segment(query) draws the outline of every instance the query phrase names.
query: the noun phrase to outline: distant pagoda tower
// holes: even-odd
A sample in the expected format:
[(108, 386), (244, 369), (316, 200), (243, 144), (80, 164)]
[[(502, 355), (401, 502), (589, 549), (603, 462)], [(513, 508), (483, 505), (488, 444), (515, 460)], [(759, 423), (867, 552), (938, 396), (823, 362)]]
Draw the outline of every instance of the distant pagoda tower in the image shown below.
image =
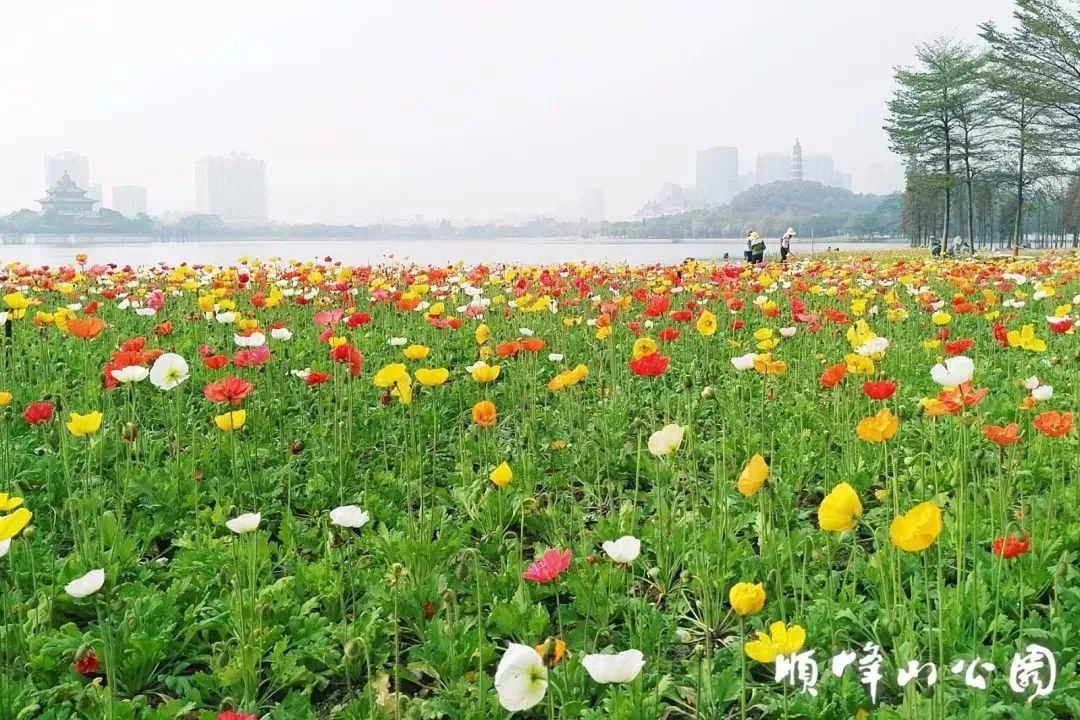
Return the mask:
[(790, 179), (796, 181), (801, 181), (804, 179), (803, 172), (803, 166), (802, 149), (798, 139), (797, 139), (792, 151), (790, 171)]
[(94, 206), (97, 201), (86, 196), (87, 191), (78, 186), (65, 171), (55, 186), (47, 190), (47, 197), (37, 201), (42, 207), (42, 215), (50, 217), (81, 218), (94, 216)]

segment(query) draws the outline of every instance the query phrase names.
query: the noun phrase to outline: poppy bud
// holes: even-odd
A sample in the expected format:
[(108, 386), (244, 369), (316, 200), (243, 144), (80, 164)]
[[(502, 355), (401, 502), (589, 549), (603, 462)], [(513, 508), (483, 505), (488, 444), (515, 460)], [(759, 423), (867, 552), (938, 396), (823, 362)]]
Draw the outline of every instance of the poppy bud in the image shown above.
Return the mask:
[(344, 653), (346, 658), (353, 659), (358, 658), (362, 650), (362, 641), (358, 638), (352, 638), (344, 645)]
[(293, 440), (290, 445), (290, 451), (293, 455), (297, 455), (302, 452), (304, 448), (304, 443), (300, 440)]
[(715, 389), (711, 386), (707, 386), (702, 389), (701, 394), (702, 399), (711, 399), (715, 397)]
[(127, 442), (134, 442), (138, 436), (138, 430), (136, 425), (131, 422), (127, 422), (122, 429), (121, 434), (122, 439)]
[(973, 413), (965, 412), (958, 418), (960, 423), (968, 427), (970, 427), (976, 423), (977, 417)]
[(425, 620), (431, 620), (435, 613), (435, 607), (433, 603), (429, 600), (424, 602), (423, 611), (423, 615)]

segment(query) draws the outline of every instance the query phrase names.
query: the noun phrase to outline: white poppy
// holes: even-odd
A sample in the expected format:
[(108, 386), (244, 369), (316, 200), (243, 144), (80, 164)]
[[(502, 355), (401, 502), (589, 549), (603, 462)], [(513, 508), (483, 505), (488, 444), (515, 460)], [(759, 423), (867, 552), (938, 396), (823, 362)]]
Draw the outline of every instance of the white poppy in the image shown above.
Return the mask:
[(305, 368), (301, 369), (294, 369), (289, 372), (295, 377), (305, 381), (307, 380), (311, 372), (310, 368)]
[(155, 316), (157, 314), (157, 310), (151, 307), (140, 307), (135, 310), (136, 315), (143, 317)]
[(1038, 401), (1045, 401), (1051, 399), (1053, 396), (1053, 387), (1049, 385), (1041, 385), (1031, 391), (1031, 394), (1034, 399)]
[(8, 540), (0, 541), (0, 558), (4, 557), (9, 551), (11, 545), (11, 541), (9, 538)]
[(84, 598), (94, 594), (103, 586), (105, 579), (105, 573), (104, 569), (96, 569), (90, 571), (82, 576), (71, 581), (64, 587), (67, 594), (74, 598)]
[(647, 445), (650, 452), (655, 456), (659, 457), (671, 454), (678, 449), (682, 442), (686, 428), (675, 424), (669, 424), (651, 434), (648, 440)]
[(731, 358), (732, 365), (738, 370), (742, 371), (754, 369), (755, 353), (750, 353), (745, 355)]
[(500, 705), (505, 709), (512, 712), (526, 710), (540, 703), (545, 696), (548, 683), (548, 670), (539, 654), (532, 648), (526, 645), (511, 643), (499, 662), (494, 678), (494, 682)]
[(885, 352), (890, 344), (887, 338), (878, 336), (873, 338), (862, 345), (856, 350), (857, 354), (865, 356), (876, 355)]
[(603, 684), (632, 682), (640, 673), (645, 663), (641, 650), (631, 649), (613, 655), (591, 654), (582, 658), (582, 664), (590, 676), (595, 682)]
[(362, 511), (358, 506), (351, 505), (337, 507), (330, 511), (329, 515), (332, 523), (341, 527), (354, 528), (360, 528), (369, 522), (370, 516), (366, 511)]
[(972, 379), (974, 371), (974, 362), (966, 356), (956, 356), (945, 360), (945, 364), (937, 364), (931, 368), (931, 377), (937, 384), (948, 387), (958, 386)]
[(162, 390), (170, 390), (178, 386), (188, 379), (189, 373), (188, 362), (181, 356), (174, 353), (165, 353), (158, 357), (151, 368), (149, 374), (149, 378), (152, 384)]
[(146, 368), (138, 365), (132, 365), (117, 369), (111, 370), (112, 377), (120, 383), (125, 384), (144, 381), (148, 376), (150, 371)]
[(3, 311), (5, 312), (0, 312), (0, 325), (4, 325), (7, 323), (9, 316), (9, 312)]
[(218, 323), (223, 324), (230, 324), (236, 321), (236, 313), (231, 311), (226, 311), (224, 312), (217, 313), (215, 317)]
[(1024, 381), (1024, 385), (1025, 389), (1031, 391), (1037, 388), (1041, 383), (1040, 379), (1036, 376), (1031, 376)]
[(525, 327), (521, 327), (523, 328), (519, 328), (519, 335), (526, 337), (531, 337), (534, 335), (534, 331), (532, 329)]
[(643, 323), (643, 327), (647, 329), (649, 329), (653, 328), (655, 324), (654, 321), (650, 320), (651, 319), (646, 319)]
[(247, 348), (259, 347), (265, 344), (265, 336), (259, 332), (255, 332), (249, 335), (242, 335), (238, 334), (234, 335), (234, 342), (238, 347)]
[(244, 513), (226, 522), (228, 529), (237, 534), (245, 534), (257, 530), (261, 522), (261, 513)]
[(791, 326), (793, 327), (784, 327), (779, 330), (782, 337), (786, 338), (790, 338), (795, 336), (797, 332), (797, 327)]
[(65, 306), (67, 309), (73, 312), (77, 312), (82, 309), (83, 306), (82, 303), (71, 303)]
[(548, 356), (548, 360), (555, 363), (562, 362), (564, 359), (564, 355), (560, 353), (550, 353)]
[(394, 347), (398, 347), (406, 345), (408, 343), (408, 339), (405, 337), (391, 337), (388, 341), (388, 345)]
[(273, 339), (281, 341), (289, 341), (293, 336), (290, 330), (286, 328), (272, 328), (270, 334)]
[(621, 537), (614, 541), (606, 541), (602, 543), (602, 547), (606, 554), (615, 562), (621, 564), (628, 564), (633, 562), (640, 554), (641, 544), (640, 540), (632, 536), (627, 535)]

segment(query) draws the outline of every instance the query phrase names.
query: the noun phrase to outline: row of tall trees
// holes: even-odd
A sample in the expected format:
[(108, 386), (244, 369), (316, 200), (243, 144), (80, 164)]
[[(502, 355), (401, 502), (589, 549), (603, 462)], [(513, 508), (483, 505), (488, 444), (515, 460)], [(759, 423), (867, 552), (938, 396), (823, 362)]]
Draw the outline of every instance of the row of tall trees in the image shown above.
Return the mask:
[(895, 69), (896, 90), (888, 105), (887, 131), (891, 149), (906, 160), (907, 182), (901, 221), (914, 245), (939, 241), (946, 252), (954, 234), (975, 247), (1012, 247), (1015, 253), (1025, 244), (1044, 247), (1077, 246), (1080, 241), (1080, 183), (1076, 176), (1076, 159), (1080, 154), (1080, 6), (1073, 0), (1017, 0), (1014, 28), (1002, 29), (989, 22), (979, 27), (985, 46), (980, 48), (944, 38), (918, 47), (916, 66)]

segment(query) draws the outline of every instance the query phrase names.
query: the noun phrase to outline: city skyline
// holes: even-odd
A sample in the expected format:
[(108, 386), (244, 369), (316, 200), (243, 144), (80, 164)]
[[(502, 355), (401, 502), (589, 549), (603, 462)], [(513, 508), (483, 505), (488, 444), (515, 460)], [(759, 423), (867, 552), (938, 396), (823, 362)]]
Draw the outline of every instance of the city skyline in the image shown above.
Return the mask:
[[(539, 8), (466, 2), (442, 6), (416, 2), (347, 5), (317, 0), (306, 6), (192, 1), (181, 8), (118, 0), (99, 7), (60, 0), (60, 9), (22, 2), (8, 9), (7, 21), (21, 30), (0, 47), (0, 63), (17, 70), (0, 76), (0, 93), (9, 100), (0, 131), (0, 208), (30, 207), (42, 188), (41, 157), (70, 147), (91, 158), (94, 183), (147, 186), (151, 212), (192, 208), (191, 167), (201, 157), (239, 150), (264, 160), (273, 172), (267, 191), (273, 220), (365, 223), (405, 216), (486, 218), (505, 213), (550, 214), (559, 203), (576, 200), (589, 188), (603, 188), (607, 217), (628, 217), (666, 181), (694, 184), (695, 151), (719, 145), (735, 145), (749, 157), (772, 150), (796, 128), (805, 145), (833, 155), (837, 166), (855, 174), (858, 191), (872, 164), (894, 163), (882, 129), (895, 66), (914, 62), (913, 45), (947, 33), (975, 42), (979, 21), (1011, 24), (1012, 0), (913, 1), (907, 11), (883, 24), (879, 8), (833, 0), (808, 5), (772, 0), (743, 4), (681, 3), (609, 7), (556, 0)], [(518, 42), (525, 24), (544, 42), (535, 48)]]

